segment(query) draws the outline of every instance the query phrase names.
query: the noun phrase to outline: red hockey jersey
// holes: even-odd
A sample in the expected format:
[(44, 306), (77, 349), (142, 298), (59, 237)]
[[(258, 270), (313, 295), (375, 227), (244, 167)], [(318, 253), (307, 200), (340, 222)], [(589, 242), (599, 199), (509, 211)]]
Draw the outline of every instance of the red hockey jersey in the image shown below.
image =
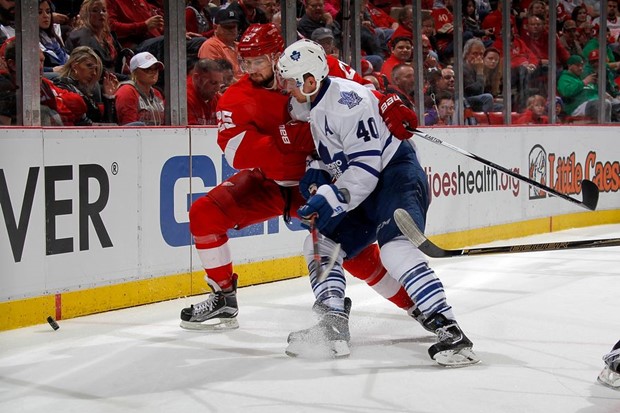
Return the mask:
[(305, 172), (307, 154), (298, 152), (285, 154), (280, 151), (275, 140), (280, 138), (280, 131), (279, 126), (291, 120), (288, 110), (288, 96), (277, 91), (267, 89), (253, 84), (248, 75), (244, 75), (239, 81), (231, 85), (219, 100), (216, 114), (218, 122), (218, 143), (224, 153), (229, 164), (237, 169), (261, 168), (267, 178), (282, 182), (298, 181)]

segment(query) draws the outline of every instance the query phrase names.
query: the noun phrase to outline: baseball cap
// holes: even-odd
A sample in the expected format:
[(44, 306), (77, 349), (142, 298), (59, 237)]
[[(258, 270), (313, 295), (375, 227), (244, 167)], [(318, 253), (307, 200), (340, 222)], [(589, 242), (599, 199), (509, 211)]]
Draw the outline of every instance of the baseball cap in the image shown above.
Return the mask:
[(582, 57), (578, 55), (571, 55), (567, 61), (567, 64), (568, 66), (577, 64), (581, 64), (584, 62)]
[(311, 40), (315, 41), (316, 42), (329, 38), (334, 39), (334, 36), (332, 30), (328, 28), (324, 27), (321, 27), (314, 30), (311, 35)]
[(241, 20), (239, 15), (236, 10), (230, 9), (221, 9), (217, 11), (217, 12), (214, 18), (214, 23), (219, 25), (224, 24), (228, 24), (232, 23), (239, 24)]
[(598, 49), (594, 49), (589, 53), (588, 58), (588, 59), (590, 62), (599, 60), (599, 51)]
[(142, 69), (146, 69), (151, 67), (154, 65), (158, 65), (159, 71), (164, 70), (164, 64), (157, 60), (151, 53), (147, 52), (141, 52), (134, 55), (130, 61), (130, 70), (132, 73), (138, 68)]

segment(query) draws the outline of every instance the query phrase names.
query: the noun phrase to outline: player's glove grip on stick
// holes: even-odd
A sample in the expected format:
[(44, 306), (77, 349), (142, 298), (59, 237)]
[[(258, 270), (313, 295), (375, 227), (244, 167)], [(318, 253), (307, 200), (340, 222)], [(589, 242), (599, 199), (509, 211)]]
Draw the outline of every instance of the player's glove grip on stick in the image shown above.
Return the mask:
[(399, 139), (402, 140), (411, 138), (412, 132), (406, 129), (415, 130), (418, 125), (418, 121), (416, 113), (405, 105), (399, 97), (395, 94), (389, 94), (382, 97), (379, 102), (379, 107), (380, 113), (390, 132)]
[(279, 126), (279, 135), (276, 139), (276, 144), (282, 153), (300, 152), (305, 153), (311, 153), (315, 148), (314, 141), (313, 141), (309, 123), (293, 121)]
[(310, 229), (311, 225), (311, 218), (315, 216), (314, 224), (319, 230), (323, 230), (329, 223), (331, 219), (347, 211), (348, 203), (346, 195), (332, 184), (330, 185), (323, 185), (319, 187), (315, 195), (310, 198), (307, 203), (299, 208), (297, 212), (298, 216), (301, 220), (301, 225), (305, 228)]
[(307, 200), (317, 191), (318, 187), (323, 185), (330, 184), (332, 181), (330, 174), (326, 171), (322, 169), (310, 167), (306, 172), (300, 181), (299, 185), (300, 191), (303, 197)]

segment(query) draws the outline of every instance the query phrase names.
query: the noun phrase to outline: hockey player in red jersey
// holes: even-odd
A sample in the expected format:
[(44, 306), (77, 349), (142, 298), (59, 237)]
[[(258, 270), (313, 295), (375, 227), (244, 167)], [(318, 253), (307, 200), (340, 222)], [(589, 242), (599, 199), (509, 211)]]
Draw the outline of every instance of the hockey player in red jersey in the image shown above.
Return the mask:
[[(207, 282), (213, 291), (206, 300), (181, 310), (181, 326), (188, 329), (213, 330), (237, 328), (236, 276), (233, 271), (232, 258), (227, 235), (228, 229), (239, 229), (282, 215), (287, 219), (295, 217), (297, 209), (305, 203), (297, 183), (306, 171), (306, 158), (315, 149), (307, 123), (292, 122), (288, 110), (288, 96), (277, 89), (274, 77), (275, 58), (283, 51), (285, 42), (274, 24), (252, 25), (243, 35), (238, 47), (246, 75), (230, 87), (219, 100), (217, 109), (218, 127), (218, 143), (230, 164), (240, 171), (213, 189), (205, 196), (195, 201), (190, 208), (190, 227), (198, 254), (205, 269)], [(404, 289), (390, 278), (381, 264), (377, 247), (373, 244), (354, 258), (346, 261), (345, 268), (353, 275), (365, 281), (379, 293), (414, 316), (415, 307)], [(390, 116), (399, 116), (398, 107)], [(318, 301), (317, 309), (323, 307)]]

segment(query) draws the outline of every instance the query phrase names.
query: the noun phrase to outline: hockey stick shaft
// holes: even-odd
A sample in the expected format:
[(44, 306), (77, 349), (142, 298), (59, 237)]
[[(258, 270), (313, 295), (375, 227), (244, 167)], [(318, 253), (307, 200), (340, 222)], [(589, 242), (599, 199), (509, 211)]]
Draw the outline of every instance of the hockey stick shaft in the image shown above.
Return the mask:
[(310, 230), (312, 239), (313, 249), (313, 261), (315, 269), (318, 279), (322, 279), (321, 266), (321, 259), (319, 249), (319, 232), (316, 226), (316, 214), (310, 218)]
[(334, 250), (333, 250), (325, 267), (322, 266), (322, 261), (320, 253), (319, 238), (319, 231), (316, 225), (316, 215), (310, 218), (310, 226), (313, 248), (313, 263), (315, 268), (317, 283), (322, 282), (332, 270), (339, 256), (341, 248), (341, 244), (335, 244)]
[(433, 258), (444, 258), (448, 257), (511, 253), (516, 253), (589, 248), (620, 246), (620, 238), (599, 239), (559, 242), (531, 244), (511, 245), (492, 247), (464, 249), (454, 249), (446, 250), (436, 245), (425, 236), (415, 223), (407, 211), (398, 208), (394, 213), (394, 217), (397, 225), (403, 234), (426, 255)]
[(554, 189), (513, 171), (467, 151), (416, 129), (411, 131), (415, 135), (431, 142), (448, 148), (470, 158), (475, 160), (504, 173), (540, 189), (548, 193), (573, 203), (589, 210), (595, 210), (598, 202), (599, 194), (599, 189), (593, 182), (585, 179), (581, 181), (581, 185), (583, 201), (577, 199), (557, 191)]

